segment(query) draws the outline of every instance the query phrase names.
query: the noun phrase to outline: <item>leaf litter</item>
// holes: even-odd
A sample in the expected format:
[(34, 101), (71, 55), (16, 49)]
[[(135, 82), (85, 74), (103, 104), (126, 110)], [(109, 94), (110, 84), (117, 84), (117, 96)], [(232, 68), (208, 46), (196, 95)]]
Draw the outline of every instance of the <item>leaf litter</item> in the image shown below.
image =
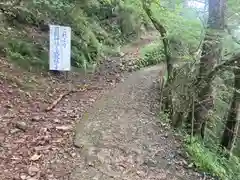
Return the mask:
[[(80, 120), (83, 114), (104, 92), (115, 87), (116, 83), (123, 81), (124, 77), (124, 70), (120, 68), (116, 69), (119, 65), (113, 65), (120, 62), (119, 57), (113, 57), (112, 60), (104, 62), (99, 69), (94, 75), (88, 75), (72, 72), (70, 83), (55, 77), (37, 76), (31, 73), (26, 73), (9, 63), (4, 59), (0, 59), (1, 68), (1, 72), (5, 72), (0, 77), (0, 101), (1, 105), (0, 112), (0, 179), (11, 180), (49, 180), (68, 179), (68, 175), (75, 167), (79, 158), (78, 149), (73, 146), (74, 127), (76, 122)], [(26, 85), (30, 83), (24, 82), (24, 77), (32, 77), (33, 81), (30, 87)], [(61, 95), (65, 92), (69, 92), (69, 86), (75, 90), (73, 94), (68, 93), (65, 95)], [(126, 52), (130, 56), (136, 56), (136, 53)], [(85, 87), (86, 85), (90, 86), (83, 91), (78, 89)], [(129, 56), (125, 54), (125, 59)]]

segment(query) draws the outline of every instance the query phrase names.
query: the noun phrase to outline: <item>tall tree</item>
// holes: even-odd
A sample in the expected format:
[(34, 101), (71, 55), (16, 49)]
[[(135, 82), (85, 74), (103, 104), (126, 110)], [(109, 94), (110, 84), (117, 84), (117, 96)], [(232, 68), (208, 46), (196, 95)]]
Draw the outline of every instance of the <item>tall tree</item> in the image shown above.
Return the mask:
[[(213, 69), (216, 64), (221, 58), (221, 52), (222, 48), (221, 44), (222, 34), (224, 30), (224, 20), (225, 0), (208, 0), (208, 12), (209, 14), (207, 28), (205, 37), (202, 49), (202, 54), (200, 60), (200, 65), (199, 72), (198, 76), (196, 80), (196, 85), (200, 82), (200, 87), (197, 88), (197, 99), (194, 105), (194, 122), (193, 131), (194, 135), (201, 135), (203, 139), (204, 137), (205, 126), (208, 119), (208, 115), (209, 111), (213, 109), (214, 105), (213, 100), (214, 100), (213, 96), (213, 92), (212, 81), (205, 81), (207, 76)], [(188, 116), (191, 117), (191, 111)]]

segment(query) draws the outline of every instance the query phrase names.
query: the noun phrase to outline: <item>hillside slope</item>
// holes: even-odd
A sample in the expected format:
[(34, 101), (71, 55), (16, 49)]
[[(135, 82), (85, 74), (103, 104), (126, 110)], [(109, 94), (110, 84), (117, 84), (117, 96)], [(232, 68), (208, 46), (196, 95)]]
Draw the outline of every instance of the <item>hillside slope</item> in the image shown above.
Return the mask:
[(94, 64), (99, 64), (99, 60), (105, 55), (109, 53), (114, 53), (114, 49), (124, 42), (132, 40), (138, 37), (144, 29), (149, 24), (148, 20), (139, 3), (132, 1), (133, 0), (115, 2), (106, 0), (96, 0), (86, 1), (79, 3), (69, 0), (65, 1), (63, 0), (53, 1), (47, 0), (43, 1), (39, 0), (19, 1), (4, 0), (0, 5), (0, 17), (1, 25), (0, 29), (1, 53), (9, 59), (21, 66), (29, 70), (33, 69), (40, 71), (48, 69), (48, 49), (49, 43), (48, 38), (49, 24), (63, 25), (72, 27), (72, 65), (76, 67), (87, 68)]

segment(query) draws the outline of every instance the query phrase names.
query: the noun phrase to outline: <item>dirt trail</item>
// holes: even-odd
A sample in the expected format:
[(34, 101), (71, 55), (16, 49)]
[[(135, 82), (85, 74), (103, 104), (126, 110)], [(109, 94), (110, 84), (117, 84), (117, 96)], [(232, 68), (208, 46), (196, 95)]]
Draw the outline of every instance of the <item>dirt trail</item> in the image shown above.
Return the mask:
[[(92, 180), (113, 179), (117, 180), (154, 179), (179, 179), (192, 180), (199, 179), (196, 174), (178, 165), (185, 161), (177, 158), (178, 146), (171, 134), (158, 124), (159, 120), (153, 113), (157, 106), (157, 91), (152, 84), (160, 67), (149, 68), (138, 72), (134, 72), (128, 77), (129, 73), (124, 77), (123, 72), (118, 69), (118, 64), (121, 59), (130, 60), (138, 57), (140, 47), (145, 46), (156, 38), (155, 34), (149, 33), (143, 38), (128, 46), (123, 47), (124, 57), (109, 57), (95, 74), (87, 75), (76, 73), (72, 77), (71, 83), (59, 80), (26, 73), (11, 67), (7, 61), (0, 61), (1, 69), (4, 74), (3, 78), (0, 74), (0, 103), (5, 106), (0, 107), (0, 170), (1, 168), (0, 179), (35, 180)], [(101, 90), (90, 90), (72, 94), (63, 99), (54, 109), (48, 112), (43, 111), (61, 94), (67, 91), (69, 87), (78, 88), (84, 84), (102, 88)], [(16, 84), (15, 78), (12, 85), (9, 80), (9, 73), (21, 80), (23, 75), (39, 82), (37, 86), (33, 83), (34, 89), (24, 90)], [(76, 122), (80, 122), (77, 127), (74, 140), (74, 128)], [(73, 147), (73, 140), (75, 144), (78, 148)], [(25, 81), (19, 84), (26, 85)], [(88, 111), (90, 106), (94, 107)]]
[(134, 73), (125, 81), (117, 85), (117, 87), (110, 92), (104, 95), (97, 101), (92, 109), (87, 112), (77, 127), (74, 142), (81, 150), (81, 159), (77, 168), (70, 176), (70, 180), (149, 180), (172, 180), (176, 179), (193, 180), (201, 179), (197, 174), (180, 166), (181, 160), (178, 156), (178, 146), (172, 134), (159, 125), (159, 120), (154, 113), (157, 109), (157, 89), (152, 85), (161, 67), (157, 66), (145, 69)]

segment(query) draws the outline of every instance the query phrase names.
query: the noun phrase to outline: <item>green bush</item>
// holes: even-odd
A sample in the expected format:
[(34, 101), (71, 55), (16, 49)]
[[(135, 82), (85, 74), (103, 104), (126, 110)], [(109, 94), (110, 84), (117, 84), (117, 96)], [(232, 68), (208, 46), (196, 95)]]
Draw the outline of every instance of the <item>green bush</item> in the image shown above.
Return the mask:
[(159, 42), (155, 42), (142, 48), (140, 54), (141, 52), (141, 56), (137, 63), (140, 67), (144, 67), (148, 66), (155, 65), (163, 61), (165, 58), (163, 51), (163, 47), (161, 43)]
[(219, 177), (223, 180), (236, 180), (240, 179), (240, 171), (239, 173), (240, 165), (239, 158), (233, 156), (228, 160), (218, 153), (217, 154), (218, 148), (219, 147), (212, 148), (210, 149), (206, 147), (205, 146), (202, 142), (198, 141), (197, 141), (190, 143), (188, 137), (185, 145), (186, 149), (190, 156), (192, 160), (198, 169), (209, 172), (215, 176)]

